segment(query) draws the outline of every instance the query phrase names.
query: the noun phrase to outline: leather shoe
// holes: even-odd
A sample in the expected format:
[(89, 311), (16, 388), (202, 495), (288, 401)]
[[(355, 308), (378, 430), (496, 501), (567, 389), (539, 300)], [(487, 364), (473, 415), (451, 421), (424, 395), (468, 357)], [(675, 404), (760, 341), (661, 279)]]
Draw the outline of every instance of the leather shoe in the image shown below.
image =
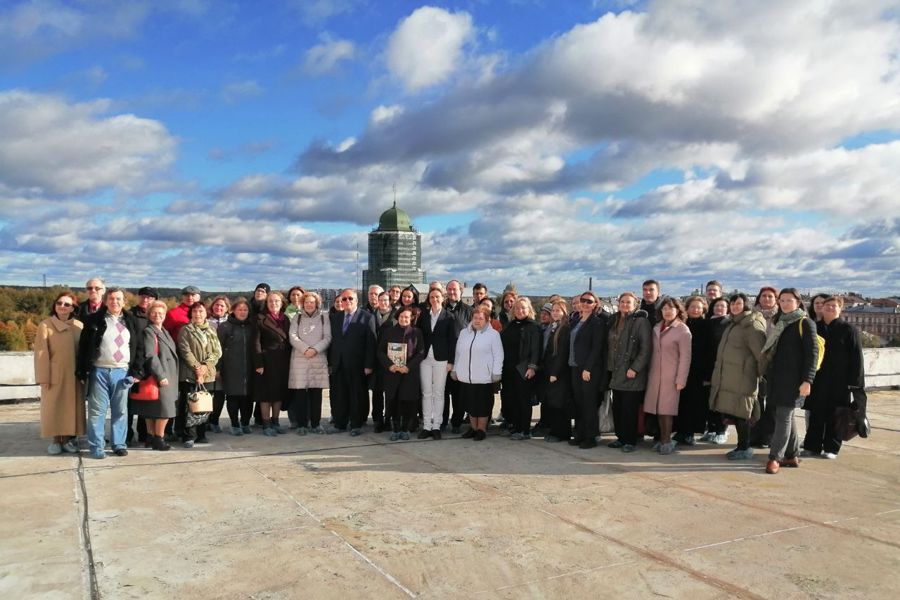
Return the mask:
[(475, 436), (475, 429), (469, 428), (466, 432), (461, 435), (462, 438), (467, 439), (474, 438)]
[(417, 439), (422, 440), (431, 437), (431, 432), (428, 430), (423, 430), (425, 429), (421, 430), (417, 436)]
[(594, 448), (597, 446), (597, 442), (594, 440), (585, 440), (580, 443), (579, 446), (580, 449), (589, 449)]
[(127, 449), (123, 447), (118, 447), (120, 448), (115, 448), (113, 451), (116, 456), (123, 457), (128, 455), (128, 453)]
[(440, 429), (436, 429), (431, 431), (431, 437), (435, 440), (441, 440), (442, 438), (441, 430)]
[(766, 473), (771, 474), (777, 474), (780, 469), (780, 465), (779, 461), (772, 459), (767, 462), (766, 469)]
[(801, 459), (797, 457), (787, 458), (781, 461), (780, 462), (780, 466), (784, 467), (799, 468)]
[(384, 425), (383, 421), (375, 421), (373, 429), (374, 434), (375, 433), (382, 433), (384, 430)]

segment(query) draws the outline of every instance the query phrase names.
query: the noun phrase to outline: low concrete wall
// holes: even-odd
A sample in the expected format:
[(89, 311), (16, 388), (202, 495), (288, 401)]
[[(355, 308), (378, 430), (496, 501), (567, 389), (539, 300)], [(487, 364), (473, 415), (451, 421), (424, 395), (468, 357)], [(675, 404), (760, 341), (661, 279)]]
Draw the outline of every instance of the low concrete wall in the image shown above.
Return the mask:
[[(29, 352), (0, 352), (0, 401), (13, 401), (35, 399), (39, 398), (39, 388), (34, 382), (33, 355)], [(864, 349), (867, 388), (879, 388), (900, 387), (900, 348)]]

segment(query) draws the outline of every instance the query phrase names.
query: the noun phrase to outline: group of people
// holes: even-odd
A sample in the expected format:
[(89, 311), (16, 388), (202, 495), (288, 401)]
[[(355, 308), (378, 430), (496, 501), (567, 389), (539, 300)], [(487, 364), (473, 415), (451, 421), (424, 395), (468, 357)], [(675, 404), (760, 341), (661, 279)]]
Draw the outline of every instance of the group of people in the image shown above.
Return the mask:
[[(93, 277), (86, 285), (87, 299), (80, 303), (73, 292), (60, 293), (35, 338), (35, 374), (41, 389), (42, 437), (52, 438), (49, 454), (79, 451), (72, 438), (86, 433), (91, 457), (106, 457), (105, 420), (111, 410), (110, 446), (114, 455), (127, 456), (127, 448), (141, 442), (156, 450), (168, 450), (175, 439), (187, 448), (208, 442), (207, 432), (221, 433), (220, 414), (226, 409), (233, 436), (252, 433), (251, 418), (265, 435), (345, 433), (358, 437), (371, 414), (375, 433), (388, 432), (391, 440), (440, 439), (446, 430), (478, 442), (485, 440), (499, 390), (501, 430), (517, 441), (541, 434), (546, 442), (566, 442), (585, 450), (598, 445), (601, 404), (610, 402), (616, 438), (607, 446), (634, 453), (645, 436), (653, 438), (653, 449), (664, 456), (698, 441), (727, 444), (727, 424), (735, 424), (738, 445), (726, 455), (729, 460), (749, 460), (755, 447), (769, 447), (768, 473), (800, 465), (801, 449), (793, 412), (800, 407), (809, 413), (802, 453), (836, 459), (842, 443), (834, 422), (837, 410), (851, 404), (851, 392), (865, 386), (859, 333), (839, 317), (844, 303), (839, 296), (818, 295), (809, 314), (795, 288), (762, 287), (753, 302), (742, 292), (723, 298), (721, 282), (709, 281), (705, 294), (682, 299), (662, 295), (657, 280), (644, 281), (640, 298), (632, 292), (621, 292), (612, 311), (590, 290), (567, 300), (554, 295), (536, 312), (531, 300), (507, 288), (495, 303), (482, 283), (472, 287), (472, 305), (462, 301), (463, 284), (432, 282), (422, 302), (416, 288), (370, 286), (362, 306), (355, 289), (344, 289), (327, 308), (317, 293), (295, 286), (284, 295), (261, 282), (250, 299), (217, 296), (204, 303), (196, 286), (184, 287), (180, 304), (170, 310), (152, 287), (140, 288), (137, 305), (126, 310), (124, 291)], [(189, 406), (199, 390), (212, 394), (212, 409), (199, 416)], [(155, 400), (142, 399), (134, 392), (150, 379), (158, 390)], [(331, 422), (321, 420), (324, 388), (330, 389)], [(533, 409), (540, 406), (539, 422), (533, 426)], [(287, 411), (288, 428), (280, 419)]]

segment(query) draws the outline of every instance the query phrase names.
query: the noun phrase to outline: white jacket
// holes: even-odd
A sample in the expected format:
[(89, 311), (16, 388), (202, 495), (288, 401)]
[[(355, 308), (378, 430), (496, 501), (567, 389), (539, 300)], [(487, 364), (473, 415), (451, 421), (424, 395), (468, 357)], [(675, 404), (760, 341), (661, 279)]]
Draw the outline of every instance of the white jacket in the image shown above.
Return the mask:
[(457, 378), (460, 382), (478, 384), (486, 384), (499, 379), (501, 375), (504, 355), (500, 334), (488, 323), (480, 330), (474, 330), (471, 324), (460, 332), (456, 345), (454, 368)]

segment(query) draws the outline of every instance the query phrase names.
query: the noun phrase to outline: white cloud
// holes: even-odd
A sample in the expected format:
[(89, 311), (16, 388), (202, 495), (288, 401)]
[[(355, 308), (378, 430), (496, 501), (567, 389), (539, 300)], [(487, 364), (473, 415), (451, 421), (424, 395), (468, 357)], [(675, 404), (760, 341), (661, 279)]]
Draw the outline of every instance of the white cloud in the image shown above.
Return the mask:
[(464, 12), (452, 13), (436, 7), (426, 6), (416, 10), (408, 17), (401, 21), (389, 40), (387, 52), (387, 64), (393, 76), (400, 80), (408, 90), (415, 91), (442, 83), (455, 71), (462, 57), (463, 45), (473, 37), (474, 30), (471, 16)]
[(229, 83), (223, 86), (221, 94), (224, 101), (230, 104), (234, 104), (243, 100), (261, 96), (265, 90), (256, 80), (248, 79)]
[(318, 76), (327, 74), (335, 70), (341, 62), (351, 60), (355, 57), (356, 49), (353, 41), (342, 39), (334, 39), (328, 34), (320, 35), (321, 43), (312, 47), (305, 52), (303, 63), (303, 71), (309, 75)]
[(35, 188), (49, 194), (71, 195), (92, 192), (108, 187), (128, 191), (137, 191), (171, 165), (175, 157), (176, 141), (160, 122), (127, 114), (105, 116), (110, 102), (103, 100), (85, 103), (68, 103), (59, 97), (18, 91), (0, 92), (0, 181), (12, 188)]

